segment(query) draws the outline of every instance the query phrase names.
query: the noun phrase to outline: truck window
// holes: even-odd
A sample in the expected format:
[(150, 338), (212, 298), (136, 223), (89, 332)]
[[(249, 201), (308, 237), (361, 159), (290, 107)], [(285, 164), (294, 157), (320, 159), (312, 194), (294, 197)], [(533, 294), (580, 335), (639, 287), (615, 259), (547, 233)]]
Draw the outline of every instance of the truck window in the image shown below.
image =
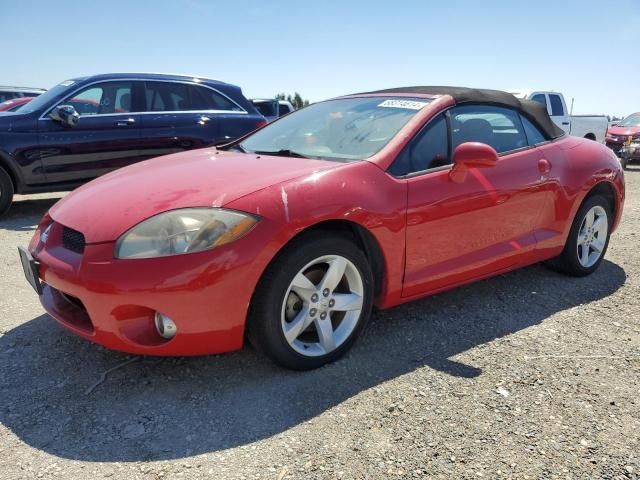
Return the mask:
[(551, 107), (551, 116), (564, 116), (565, 114), (561, 97), (558, 95), (553, 94), (549, 94), (549, 98)]
[(536, 94), (532, 96), (531, 100), (535, 101), (539, 103), (540, 103), (546, 107), (547, 105), (546, 101), (545, 94)]

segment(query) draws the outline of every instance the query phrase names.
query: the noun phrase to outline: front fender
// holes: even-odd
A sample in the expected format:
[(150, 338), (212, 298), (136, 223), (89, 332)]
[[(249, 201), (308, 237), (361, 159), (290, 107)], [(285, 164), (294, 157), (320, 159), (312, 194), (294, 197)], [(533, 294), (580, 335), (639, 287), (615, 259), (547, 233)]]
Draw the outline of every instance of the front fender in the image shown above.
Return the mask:
[(253, 263), (261, 275), (275, 255), (301, 232), (321, 223), (334, 220), (349, 221), (362, 227), (372, 234), (380, 247), (384, 261), (384, 283), (377, 302), (381, 307), (390, 304), (401, 294), (404, 265), (406, 215), (406, 182), (394, 179), (370, 162), (362, 161), (288, 181), (253, 193), (229, 203), (226, 207), (255, 214), (261, 217), (261, 231), (265, 246)]

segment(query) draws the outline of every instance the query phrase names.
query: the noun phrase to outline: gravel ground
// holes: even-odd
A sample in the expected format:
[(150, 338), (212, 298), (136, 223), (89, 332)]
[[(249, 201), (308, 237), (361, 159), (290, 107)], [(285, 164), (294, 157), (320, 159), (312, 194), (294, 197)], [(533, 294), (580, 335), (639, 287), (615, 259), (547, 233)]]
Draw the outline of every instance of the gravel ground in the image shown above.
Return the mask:
[[(26, 244), (39, 217), (55, 200), (56, 196), (34, 196), (19, 200), (9, 217), (0, 222), (0, 446), (0, 478), (131, 479), (206, 478), (236, 479), (335, 478), (640, 478), (640, 257), (637, 246), (640, 228), (640, 168), (627, 173), (628, 197), (622, 226), (612, 240), (607, 257), (596, 274), (584, 279), (566, 278), (537, 265), (374, 315), (364, 337), (344, 360), (312, 372), (298, 373), (278, 369), (249, 348), (231, 355), (196, 358), (138, 358), (111, 352), (68, 334), (46, 316), (23, 277), (15, 246)], [(105, 371), (131, 358), (135, 361), (113, 371), (91, 391)]]

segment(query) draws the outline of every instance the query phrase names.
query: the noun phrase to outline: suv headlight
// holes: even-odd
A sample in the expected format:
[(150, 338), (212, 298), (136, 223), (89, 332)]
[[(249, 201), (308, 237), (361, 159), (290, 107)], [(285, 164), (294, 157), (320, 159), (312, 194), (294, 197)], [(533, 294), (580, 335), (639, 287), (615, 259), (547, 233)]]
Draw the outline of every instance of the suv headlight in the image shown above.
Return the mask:
[(120, 237), (116, 243), (115, 252), (115, 257), (122, 259), (135, 259), (170, 256), (198, 252), (230, 243), (246, 234), (258, 222), (258, 218), (245, 213), (217, 208), (189, 208), (170, 211), (162, 213), (145, 220), (132, 228)]

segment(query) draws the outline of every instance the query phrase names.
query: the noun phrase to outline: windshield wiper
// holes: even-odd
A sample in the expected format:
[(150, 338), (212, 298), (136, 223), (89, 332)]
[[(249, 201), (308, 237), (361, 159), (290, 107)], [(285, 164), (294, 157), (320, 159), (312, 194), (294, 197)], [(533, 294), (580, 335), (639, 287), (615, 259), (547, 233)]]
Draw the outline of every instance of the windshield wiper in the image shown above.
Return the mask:
[(281, 156), (286, 156), (300, 158), (312, 158), (306, 155), (287, 149), (282, 149), (275, 151), (254, 151), (249, 153), (264, 155)]

